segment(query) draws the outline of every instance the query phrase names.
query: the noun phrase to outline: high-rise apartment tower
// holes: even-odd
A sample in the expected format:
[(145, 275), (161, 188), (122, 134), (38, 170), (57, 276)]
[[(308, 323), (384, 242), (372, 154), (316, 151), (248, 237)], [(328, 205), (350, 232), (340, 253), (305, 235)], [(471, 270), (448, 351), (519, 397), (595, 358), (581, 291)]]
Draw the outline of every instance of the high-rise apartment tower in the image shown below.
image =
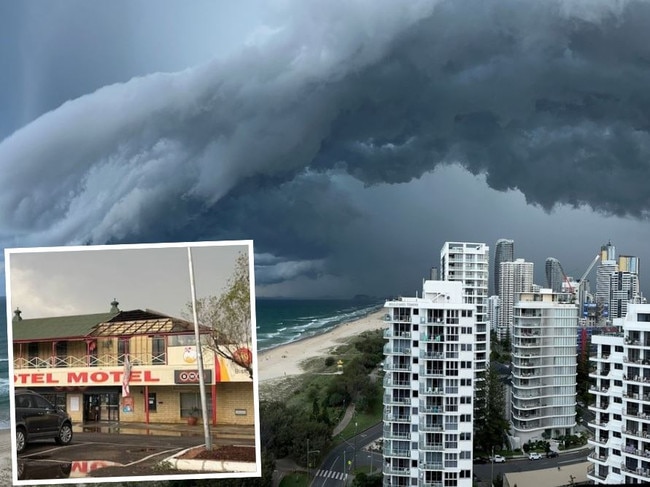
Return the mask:
[(383, 485), (392, 487), (431, 486), (472, 487), (472, 481), (474, 353), (475, 304), (464, 304), (461, 282), (424, 281), (422, 298), (403, 298), (385, 303), (387, 328), (383, 334), (387, 340), (384, 350), (384, 406)]

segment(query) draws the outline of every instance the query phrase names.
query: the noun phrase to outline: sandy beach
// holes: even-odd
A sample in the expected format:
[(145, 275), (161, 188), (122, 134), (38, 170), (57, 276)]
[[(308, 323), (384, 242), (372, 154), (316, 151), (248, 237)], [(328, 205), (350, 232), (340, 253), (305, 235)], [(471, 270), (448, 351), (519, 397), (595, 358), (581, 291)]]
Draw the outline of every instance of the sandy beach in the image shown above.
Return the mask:
[(0, 485), (12, 485), (11, 474), (11, 443), (10, 430), (0, 430)]
[(343, 343), (349, 338), (367, 331), (386, 327), (386, 323), (382, 319), (386, 312), (382, 310), (348, 323), (339, 325), (326, 333), (307, 338), (258, 353), (259, 382), (262, 383), (276, 379), (300, 374), (304, 372), (300, 365), (306, 359), (322, 356), (326, 356), (329, 350)]

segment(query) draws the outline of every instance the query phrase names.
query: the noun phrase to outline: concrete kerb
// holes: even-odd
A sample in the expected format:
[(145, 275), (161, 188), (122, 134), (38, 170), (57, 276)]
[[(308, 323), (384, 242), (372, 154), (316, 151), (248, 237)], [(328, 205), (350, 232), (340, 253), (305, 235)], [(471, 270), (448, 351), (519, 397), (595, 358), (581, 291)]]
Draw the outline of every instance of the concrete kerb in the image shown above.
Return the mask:
[(237, 473), (241, 472), (252, 473), (257, 472), (257, 463), (252, 462), (209, 460), (185, 459), (177, 458), (197, 447), (192, 447), (181, 451), (159, 462), (162, 467), (168, 467), (182, 471), (205, 472), (222, 473), (220, 472)]

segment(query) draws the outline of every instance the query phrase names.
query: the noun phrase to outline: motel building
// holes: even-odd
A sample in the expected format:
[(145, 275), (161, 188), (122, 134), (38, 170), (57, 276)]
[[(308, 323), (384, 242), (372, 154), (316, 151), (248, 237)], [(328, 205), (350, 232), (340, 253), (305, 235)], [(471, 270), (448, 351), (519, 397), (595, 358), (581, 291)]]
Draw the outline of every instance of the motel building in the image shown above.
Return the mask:
[[(108, 313), (33, 319), (22, 319), (20, 310), (16, 310), (12, 321), (13, 339), (14, 383), (17, 389), (25, 388), (37, 392), (68, 412), (74, 422), (90, 423), (103, 421), (147, 424), (186, 423), (193, 414), (201, 417), (197, 354), (193, 323), (147, 310), (121, 311), (114, 300)], [(202, 351), (210, 422), (214, 425), (235, 424), (254, 425), (254, 397), (253, 382), (246, 369), (216, 355), (204, 347)], [(243, 349), (247, 357), (252, 358), (250, 351)]]

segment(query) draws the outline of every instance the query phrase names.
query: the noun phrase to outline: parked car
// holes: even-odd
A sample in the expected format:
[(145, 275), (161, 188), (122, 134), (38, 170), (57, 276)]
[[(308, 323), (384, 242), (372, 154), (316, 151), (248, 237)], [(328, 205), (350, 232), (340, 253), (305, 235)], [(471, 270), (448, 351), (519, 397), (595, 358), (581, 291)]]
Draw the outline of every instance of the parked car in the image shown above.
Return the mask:
[(538, 460), (542, 458), (542, 456), (540, 453), (536, 452), (531, 452), (529, 455), (529, 460)]
[(71, 442), (73, 435), (71, 418), (66, 412), (56, 407), (42, 396), (32, 391), (23, 390), (15, 392), (16, 439), (17, 452), (21, 453), (29, 442), (36, 439), (48, 438), (53, 439), (60, 445), (66, 445)]
[(495, 455), (493, 458), (493, 462), (496, 463), (502, 463), (506, 461), (505, 457), (504, 457), (500, 455)]
[(480, 457), (474, 457), (473, 463), (478, 464), (486, 464), (490, 462), (491, 461), (487, 458), (478, 456)]
[(559, 453), (555, 451), (549, 451), (546, 456), (548, 457), (546, 458), (554, 458), (559, 456)]

